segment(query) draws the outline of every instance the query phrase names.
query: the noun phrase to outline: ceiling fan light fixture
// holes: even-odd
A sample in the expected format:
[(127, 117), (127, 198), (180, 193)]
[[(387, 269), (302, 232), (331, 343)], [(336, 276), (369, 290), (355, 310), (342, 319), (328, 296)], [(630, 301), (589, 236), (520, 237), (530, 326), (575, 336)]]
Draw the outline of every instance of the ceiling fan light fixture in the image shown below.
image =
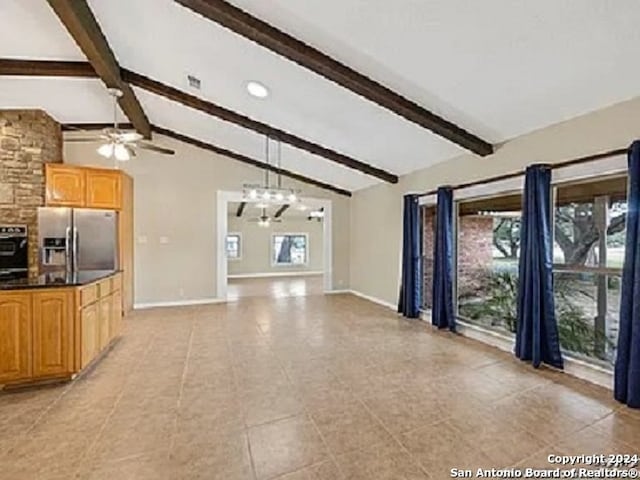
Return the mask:
[(111, 158), (114, 153), (114, 147), (113, 143), (106, 143), (97, 148), (97, 153), (106, 158)]
[(120, 144), (116, 144), (114, 148), (114, 152), (115, 158), (119, 161), (129, 161), (131, 157), (131, 156), (125, 145)]
[(269, 96), (269, 91), (267, 87), (263, 84), (257, 81), (249, 81), (246, 86), (247, 90), (250, 95), (254, 97), (263, 99)]

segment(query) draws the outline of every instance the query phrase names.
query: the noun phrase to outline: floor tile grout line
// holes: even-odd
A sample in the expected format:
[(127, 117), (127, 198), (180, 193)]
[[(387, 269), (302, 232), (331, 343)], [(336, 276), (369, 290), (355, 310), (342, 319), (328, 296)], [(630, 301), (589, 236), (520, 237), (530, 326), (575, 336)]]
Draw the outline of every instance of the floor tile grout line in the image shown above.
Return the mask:
[(189, 360), (192, 348), (195, 325), (195, 320), (192, 318), (191, 323), (189, 337), (181, 378), (178, 396), (176, 400), (176, 409), (173, 420), (173, 424), (170, 442), (169, 445), (169, 454), (172, 452), (175, 445), (175, 438), (177, 433), (179, 413), (184, 390), (184, 387), (188, 370)]
[(97, 433), (78, 460), (77, 466), (74, 470), (74, 477), (76, 477), (82, 467), (87, 455), (91, 453), (95, 446), (100, 440), (101, 436), (124, 394), (128, 383), (133, 374), (138, 370), (140, 365), (151, 349), (155, 341), (156, 337), (154, 334), (150, 339), (141, 357), (135, 362), (135, 366), (129, 373), (126, 378), (122, 383), (122, 389), (116, 398), (112, 407), (100, 426)]
[(415, 463), (419, 467), (421, 471), (427, 475), (430, 479), (431, 477), (430, 473), (426, 470), (422, 464), (406, 447), (393, 432), (391, 432), (378, 416), (373, 413), (373, 412), (360, 397), (357, 397), (357, 400), (361, 403), (363, 407), (382, 427), (400, 447)]
[[(243, 434), (245, 438), (248, 452), (253, 479), (257, 479), (257, 473), (253, 456), (249, 434), (249, 428), (246, 419), (244, 408), (242, 410)], [(230, 334), (229, 336), (227, 331), (226, 340), (226, 346), (231, 363), (230, 367), (233, 379), (235, 395), (239, 395), (239, 387), (236, 370), (236, 365), (234, 360)]]
[[(307, 407), (306, 402), (302, 401), (304, 414), (312, 425), (321, 440), (327, 454), (327, 455), (337, 469), (342, 479), (346, 477), (338, 463), (335, 456), (329, 447), (325, 439)], [(276, 354), (270, 346), (270, 350), (276, 359), (280, 368), (284, 374), (289, 385), (295, 390), (294, 383), (292, 380), (283, 364), (282, 360), (277, 353)], [(314, 464), (308, 464), (295, 471), (303, 470), (313, 465)], [(286, 472), (278, 476), (283, 476), (292, 472)], [(260, 332), (264, 337), (264, 334), (260, 328)]]

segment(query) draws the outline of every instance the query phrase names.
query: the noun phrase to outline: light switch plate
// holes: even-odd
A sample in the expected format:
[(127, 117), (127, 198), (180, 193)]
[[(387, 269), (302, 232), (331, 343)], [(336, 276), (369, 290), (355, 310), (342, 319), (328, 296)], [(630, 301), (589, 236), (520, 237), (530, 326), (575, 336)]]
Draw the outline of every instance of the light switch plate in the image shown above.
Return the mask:
[(161, 236), (160, 239), (160, 244), (168, 244), (169, 242), (169, 238), (165, 236)]
[(147, 244), (148, 240), (147, 236), (142, 235), (137, 237), (138, 243), (139, 244)]

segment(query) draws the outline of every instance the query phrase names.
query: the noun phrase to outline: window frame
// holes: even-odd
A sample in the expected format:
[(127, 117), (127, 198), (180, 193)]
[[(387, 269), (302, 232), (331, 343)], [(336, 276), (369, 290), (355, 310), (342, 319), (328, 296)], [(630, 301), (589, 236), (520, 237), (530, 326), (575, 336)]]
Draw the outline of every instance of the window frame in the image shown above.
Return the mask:
[[(309, 265), (310, 250), (309, 241), (309, 234), (302, 232), (272, 232), (270, 240), (269, 252), (271, 265), (273, 267), (305, 267)], [(280, 236), (283, 237), (287, 236), (298, 237), (305, 237), (305, 261), (302, 263), (280, 263), (275, 260), (275, 238)]]
[[(243, 240), (241, 232), (228, 232), (225, 238), (225, 256), (228, 261), (235, 261), (242, 260), (243, 255)], [(227, 246), (227, 242), (229, 237), (238, 237), (238, 256), (234, 257), (229, 257), (229, 252)]]
[[(490, 193), (486, 191), (491, 184), (482, 185), (483, 189), (475, 195), (461, 195), (457, 198), (454, 192), (454, 204), (453, 213), (454, 217), (453, 226), (453, 234), (455, 238), (453, 245), (453, 287), (454, 315), (456, 319), (461, 321), (466, 325), (481, 329), (492, 334), (496, 334), (495, 330), (482, 327), (478, 325), (466, 317), (460, 315), (459, 310), (459, 296), (458, 298), (459, 287), (458, 283), (459, 277), (459, 263), (460, 221), (461, 217), (460, 212), (460, 203), (472, 202), (510, 196), (518, 193), (522, 194), (524, 190), (524, 176), (511, 179), (507, 182), (503, 181), (496, 181), (495, 184), (498, 189), (494, 192)], [(519, 189), (515, 183), (519, 178), (522, 186)]]

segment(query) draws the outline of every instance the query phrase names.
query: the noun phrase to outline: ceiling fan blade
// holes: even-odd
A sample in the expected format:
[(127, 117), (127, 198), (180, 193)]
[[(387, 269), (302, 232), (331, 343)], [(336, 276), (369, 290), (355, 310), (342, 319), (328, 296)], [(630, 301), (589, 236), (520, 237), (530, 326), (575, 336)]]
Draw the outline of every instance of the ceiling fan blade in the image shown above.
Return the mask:
[(157, 146), (153, 144), (146, 142), (137, 142), (136, 144), (139, 148), (157, 152), (160, 153), (170, 155), (174, 155), (176, 151), (162, 147)]
[(105, 136), (100, 135), (100, 136), (96, 135), (95, 136), (87, 137), (75, 137), (65, 138), (64, 141), (67, 142), (95, 142), (100, 141), (109, 140), (109, 138)]
[(136, 132), (118, 132), (118, 137), (122, 142), (126, 143), (135, 142), (142, 139), (143, 137), (142, 135)]

